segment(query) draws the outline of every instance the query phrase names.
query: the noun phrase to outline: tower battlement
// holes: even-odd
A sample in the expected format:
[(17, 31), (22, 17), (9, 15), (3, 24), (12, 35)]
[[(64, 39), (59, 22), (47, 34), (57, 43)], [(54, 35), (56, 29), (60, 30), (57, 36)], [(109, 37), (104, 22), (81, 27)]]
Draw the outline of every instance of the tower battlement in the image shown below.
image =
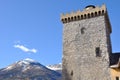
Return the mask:
[(88, 6), (87, 7), (83, 9), (83, 11), (78, 10), (78, 11), (65, 14), (62, 14), (61, 17), (61, 21), (64, 23), (72, 22), (73, 21), (80, 20), (84, 19), (98, 16), (103, 15), (106, 13), (107, 13), (106, 6), (104, 5), (100, 6), (102, 7), (90, 5)]
[(77, 10), (79, 11), (64, 14), (61, 14), (61, 20), (63, 24), (65, 23), (74, 22), (72, 21), (77, 21), (85, 19), (87, 19), (99, 16), (105, 15), (105, 18), (107, 22), (106, 22), (110, 31), (111, 34), (112, 30), (108, 15), (106, 6), (105, 5), (104, 3), (102, 6), (99, 6), (89, 5), (84, 8), (83, 11)]

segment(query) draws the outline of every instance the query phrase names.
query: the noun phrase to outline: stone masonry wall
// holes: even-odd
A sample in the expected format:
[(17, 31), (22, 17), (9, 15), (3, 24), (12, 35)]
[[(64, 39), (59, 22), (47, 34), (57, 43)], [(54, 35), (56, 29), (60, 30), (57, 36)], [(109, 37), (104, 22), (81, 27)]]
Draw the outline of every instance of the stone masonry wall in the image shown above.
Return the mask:
[[(110, 78), (109, 61), (109, 52), (108, 48), (110, 45), (107, 40), (108, 40), (108, 35), (110, 34), (107, 34), (108, 29), (106, 26), (105, 20), (105, 16), (99, 16), (97, 17), (75, 21), (67, 23), (64, 24), (63, 37), (63, 79), (61, 80), (111, 80)], [(100, 56), (96, 57), (96, 48), (100, 47)]]

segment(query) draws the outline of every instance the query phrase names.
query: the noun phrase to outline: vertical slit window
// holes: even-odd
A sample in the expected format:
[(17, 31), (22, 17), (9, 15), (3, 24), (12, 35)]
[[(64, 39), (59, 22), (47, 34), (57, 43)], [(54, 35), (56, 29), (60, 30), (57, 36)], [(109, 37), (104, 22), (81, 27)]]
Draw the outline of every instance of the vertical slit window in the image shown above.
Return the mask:
[(73, 76), (73, 69), (71, 72), (71, 76)]
[(100, 47), (96, 47), (95, 53), (96, 51), (96, 57), (101, 57)]

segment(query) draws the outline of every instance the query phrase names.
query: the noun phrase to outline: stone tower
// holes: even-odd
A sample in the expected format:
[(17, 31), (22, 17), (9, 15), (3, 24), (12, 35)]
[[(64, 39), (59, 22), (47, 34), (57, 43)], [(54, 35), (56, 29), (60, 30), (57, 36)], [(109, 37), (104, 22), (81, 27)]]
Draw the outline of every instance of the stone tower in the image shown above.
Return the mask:
[(110, 69), (109, 67), (111, 50), (110, 33), (112, 32), (111, 27), (108, 16), (106, 7), (107, 6), (103, 5), (101, 7), (90, 5), (89, 5), (82, 11), (73, 12), (68, 14), (62, 14), (61, 16), (61, 20), (63, 24), (64, 28), (63, 33), (63, 79), (61, 80), (111, 80), (110, 77)]

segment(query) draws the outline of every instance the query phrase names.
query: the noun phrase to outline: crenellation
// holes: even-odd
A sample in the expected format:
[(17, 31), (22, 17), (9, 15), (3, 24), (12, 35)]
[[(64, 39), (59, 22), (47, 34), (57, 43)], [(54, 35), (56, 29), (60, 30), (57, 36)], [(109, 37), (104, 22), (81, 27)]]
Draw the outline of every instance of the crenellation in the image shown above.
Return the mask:
[(65, 14), (62, 14), (61, 16), (61, 20), (63, 23), (67, 23), (73, 21), (81, 20), (84, 19), (88, 19), (89, 18), (98, 16), (103, 15), (106, 13), (106, 7), (107, 6), (103, 5), (100, 7), (96, 6), (95, 8), (89, 8), (91, 9), (87, 8), (86, 8), (82, 11), (78, 10), (78, 11)]

